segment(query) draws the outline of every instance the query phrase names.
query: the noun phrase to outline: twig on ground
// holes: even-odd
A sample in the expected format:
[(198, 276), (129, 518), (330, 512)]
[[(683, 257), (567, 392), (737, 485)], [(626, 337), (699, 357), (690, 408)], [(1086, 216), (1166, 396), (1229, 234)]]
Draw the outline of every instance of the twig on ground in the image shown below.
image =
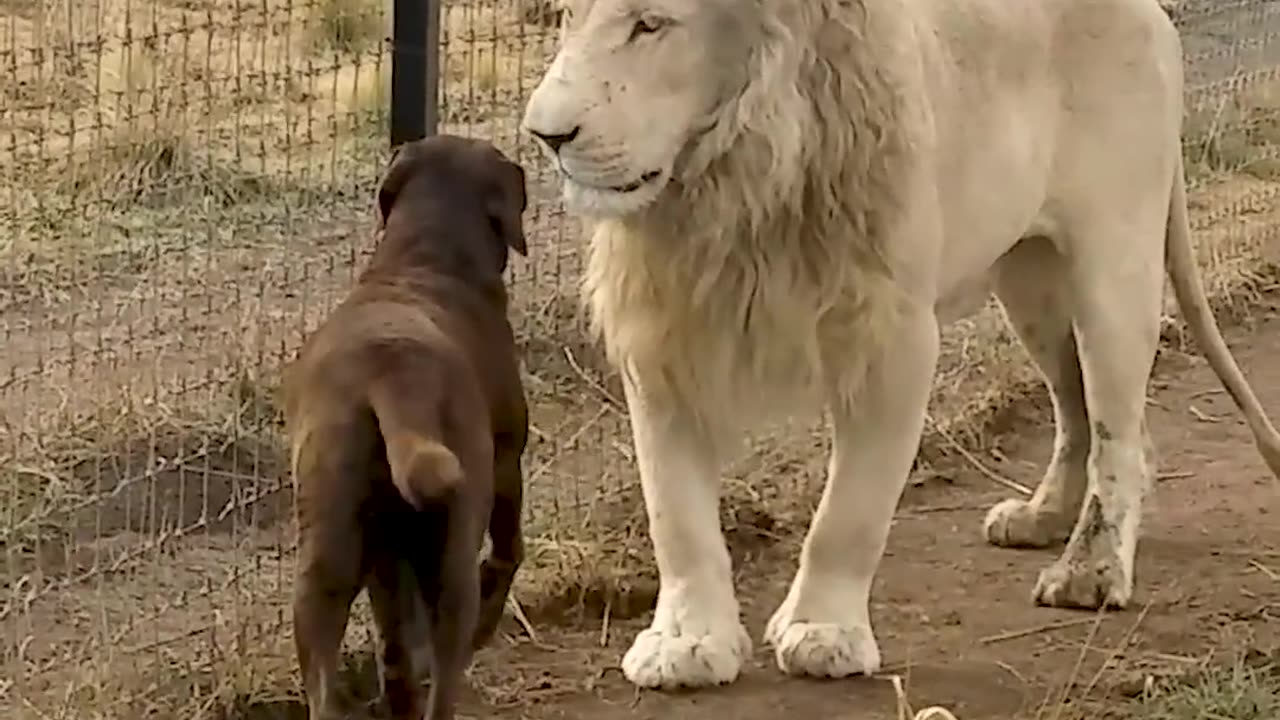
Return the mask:
[(1007, 478), (990, 469), (975, 456), (961, 445), (950, 433), (937, 425), (931, 417), (927, 416), (927, 420), (944, 440), (969, 463), (984, 476), (1002, 486), (1029, 497), (1034, 493), (1031, 489), (1017, 482)]
[(986, 507), (988, 503), (962, 503), (957, 504), (909, 507), (905, 508), (894, 517), (898, 519), (911, 518), (941, 513), (972, 511), (981, 510)]
[(24, 696), (20, 696), (21, 701), (26, 708), (35, 713), (43, 720), (53, 720), (49, 715), (33, 704)]
[(555, 447), (549, 458), (532, 469), (525, 480), (526, 486), (531, 486), (555, 465), (555, 459), (564, 451), (573, 447), (582, 436), (602, 419), (610, 407), (605, 404), (600, 409), (563, 442), (555, 443)]
[(148, 643), (125, 649), (124, 652), (127, 655), (132, 655), (157, 649), (170, 645), (188, 640), (193, 637), (204, 634), (213, 629), (216, 623), (207, 623), (200, 626), (175, 635), (170, 637)]
[(508, 605), (517, 621), (535, 644), (540, 644), (537, 633), (518, 600), (514, 596), (508, 595)]
[(1157, 473), (1156, 480), (1161, 481), (1176, 479), (1182, 479), (1194, 477), (1195, 473), (1191, 471), (1170, 471)]
[[(1205, 663), (1205, 659), (1154, 651), (1139, 651), (1132, 654), (1132, 658), (1164, 661), (1190, 665)], [(1112, 653), (1112, 649), (1093, 647), (1082, 647), (1081, 643), (1071, 640), (1064, 640), (1057, 644), (1063, 647), (1108, 653)]]
[(535, 323), (546, 325), (546, 319), (548, 316), (551, 308), (560, 297), (558, 293), (551, 293), (530, 316)]
[(1280, 582), (1280, 574), (1264, 565), (1255, 559), (1250, 559), (1248, 564), (1264, 574), (1273, 581)]
[(978, 642), (983, 645), (996, 643), (1049, 632), (1061, 629), (1075, 627), (1096, 622), (1096, 617), (1089, 617), (1058, 621), (1034, 627), (1005, 632), (981, 638)]
[(912, 713), (900, 675), (894, 674), (889, 679), (894, 688), (895, 695), (897, 699), (897, 710), (898, 720), (959, 720), (950, 710), (939, 706), (930, 706), (912, 714)]
[(1248, 556), (1252, 559), (1261, 558), (1266, 558), (1271, 559), (1280, 558), (1280, 551), (1274, 550), (1240, 549), (1222, 548), (1224, 549), (1216, 549), (1211, 553), (1216, 556), (1236, 556), (1234, 557)]
[[(1087, 649), (1091, 647), (1093, 641), (1101, 627), (1105, 612), (1100, 608), (1090, 620), (1092, 624), (1088, 635), (1072, 669), (1071, 674), (1063, 685), (1061, 695), (1055, 708), (1052, 720), (1058, 720), (1067, 704), (1067, 698), (1071, 688), (1075, 683), (1087, 653)], [(1038, 718), (1041, 713), (1037, 713)]]
[(626, 407), (625, 403), (614, 397), (602, 383), (598, 380), (589, 376), (580, 365), (569, 347), (565, 346), (562, 349), (568, 362), (577, 375), (601, 395), (604, 400), (615, 410), (622, 412)]
[(599, 641), (600, 648), (607, 647), (610, 627), (611, 611), (611, 599), (606, 601), (603, 611), (601, 631)]
[(1206, 661), (1202, 658), (1198, 658), (1154, 651), (1143, 652), (1143, 657), (1147, 657), (1160, 660), (1189, 664), (1202, 664)]
[(610, 408), (606, 405), (600, 408), (595, 414), (561, 444), (559, 450), (563, 451), (575, 447), (577, 443), (586, 432), (594, 427), (602, 418)]
[(999, 667), (1007, 672), (1021, 683), (1025, 687), (1029, 686), (1027, 679), (1010, 664), (1002, 661), (996, 661), (995, 664)]
[(1221, 422), (1221, 418), (1209, 415), (1193, 405), (1189, 405), (1188, 410), (1198, 421), (1208, 423), (1217, 423)]
[(1108, 668), (1130, 642), (1152, 607), (1158, 594), (1158, 593), (1152, 595), (1139, 613), (1133, 623), (1113, 649), (1096, 672), (1082, 693), (1081, 697), (1087, 697), (1097, 684)]

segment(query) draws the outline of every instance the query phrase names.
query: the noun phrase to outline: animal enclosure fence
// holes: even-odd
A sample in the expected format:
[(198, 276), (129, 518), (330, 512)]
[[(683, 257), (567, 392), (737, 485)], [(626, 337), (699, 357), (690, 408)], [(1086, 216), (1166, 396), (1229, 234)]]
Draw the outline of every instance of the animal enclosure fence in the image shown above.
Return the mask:
[[(373, 192), (386, 159), (390, 79), (390, 4), (374, 0), (0, 0), (0, 545), (0, 716), (11, 718), (235, 717), (245, 702), (295, 691), (287, 628), (291, 542), (289, 481), (274, 391), (279, 367), (345, 289), (370, 248)], [(516, 129), (523, 104), (554, 50), (558, 13), (550, 0), (446, 0), (441, 12), (439, 130), (487, 137), (528, 166), (530, 258), (514, 261), (510, 279), (535, 426), (527, 466), (530, 562), (516, 595), (534, 617), (551, 618), (586, 597), (651, 601), (638, 501), (625, 415), (616, 383), (585, 333), (577, 298), (581, 237), (560, 210), (551, 172)], [(1169, 7), (1184, 34), (1189, 83), (1185, 148), (1193, 186), (1193, 220), (1209, 284), (1222, 309), (1273, 278), (1262, 259), (1280, 224), (1280, 41), (1280, 3), (1270, 0), (1185, 1)], [(982, 415), (1034, 381), (990, 311), (948, 331), (947, 355), (935, 395), (933, 436), (967, 444)], [(731, 474), (727, 526), (797, 526), (822, 464), (815, 427), (763, 436)]]

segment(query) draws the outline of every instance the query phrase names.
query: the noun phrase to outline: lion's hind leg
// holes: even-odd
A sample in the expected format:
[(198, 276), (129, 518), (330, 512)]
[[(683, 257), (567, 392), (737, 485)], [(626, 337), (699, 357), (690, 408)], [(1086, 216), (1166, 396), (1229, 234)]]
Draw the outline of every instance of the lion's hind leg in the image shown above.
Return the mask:
[(1032, 595), (1038, 604), (1093, 609), (1103, 607), (1124, 608), (1132, 597), (1134, 566), (1143, 501), (1154, 471), (1154, 459), (1145, 421), (1146, 389), (1158, 347), (1163, 277), (1164, 204), (1136, 202), (1078, 215), (1089, 220), (1081, 223), (1071, 242), (1070, 289), (1075, 310), (1073, 323), (1082, 371), (1090, 428), (1087, 489), (1075, 526), (1060, 558), (1042, 572)]
[(1050, 392), (1054, 415), (1055, 435), (1052, 455), (1043, 477), (1031, 499), (1007, 498), (990, 509), (984, 522), (984, 533), (989, 543), (1003, 547), (1044, 547), (1067, 540), (1076, 519), (1087, 488), (1087, 460), (1091, 440), (1083, 379), (1072, 327), (1072, 310), (1065, 259), (1046, 238), (1025, 238), (1001, 259), (996, 269), (996, 292), (1009, 323), (1034, 362)]

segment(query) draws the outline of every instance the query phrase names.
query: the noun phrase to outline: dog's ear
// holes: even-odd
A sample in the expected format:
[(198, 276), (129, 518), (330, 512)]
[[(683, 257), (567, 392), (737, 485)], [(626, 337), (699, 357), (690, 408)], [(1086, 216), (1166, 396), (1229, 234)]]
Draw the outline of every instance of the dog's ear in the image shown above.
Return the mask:
[(514, 162), (499, 154), (496, 189), (495, 187), (487, 200), (487, 210), (492, 226), (508, 247), (514, 250), (522, 256), (527, 256), (527, 250), (522, 217), (527, 206), (526, 183), (525, 171), (519, 163)]
[(406, 149), (406, 145), (399, 145), (394, 149), (383, 178), (379, 186), (377, 195), (378, 217), (378, 229), (383, 229), (390, 211), (398, 195), (413, 173), (419, 159), (418, 154), (411, 149)]

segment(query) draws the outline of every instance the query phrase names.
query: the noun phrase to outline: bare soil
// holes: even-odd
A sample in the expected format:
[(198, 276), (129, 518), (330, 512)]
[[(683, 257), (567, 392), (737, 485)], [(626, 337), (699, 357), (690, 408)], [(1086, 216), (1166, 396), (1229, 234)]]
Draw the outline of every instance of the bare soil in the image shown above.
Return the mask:
[[(1280, 642), (1280, 487), (1263, 465), (1240, 418), (1199, 355), (1162, 354), (1153, 383), (1149, 415), (1161, 461), (1139, 549), (1137, 593), (1130, 609), (1105, 615), (1034, 607), (1029, 593), (1038, 571), (1061, 550), (1001, 550), (984, 544), (979, 529), (986, 508), (1006, 493), (966, 463), (947, 478), (907, 489), (873, 595), (873, 615), (888, 673), (902, 674), (912, 706), (946, 705), (963, 720), (1050, 717), (1066, 695), (1077, 705), (1086, 694), (1114, 707), (1139, 688), (1144, 677), (1183, 673), (1210, 655), (1225, 656), (1247, 649), (1274, 654)], [(588, 618), (568, 628), (538, 628), (537, 642), (523, 634), (481, 654), (472, 675), (477, 687), (506, 687), (498, 703), (472, 700), (463, 716), (540, 720), (559, 718), (698, 720), (703, 718), (770, 719), (784, 717), (888, 719), (896, 717), (894, 689), (883, 677), (820, 682), (783, 678), (767, 649), (759, 646), (743, 676), (731, 687), (676, 694), (635, 691), (616, 668), (633, 635), (647, 623), (648, 614), (627, 621)], [(756, 637), (790, 581), (797, 549), (793, 538), (739, 554), (736, 566), (747, 625)], [(1001, 439), (999, 457), (982, 457), (983, 464), (1007, 477), (1033, 486), (1050, 452), (1052, 419), (1042, 396), (1021, 409), (1013, 424), (1024, 432)], [(1236, 354), (1268, 409), (1280, 413), (1280, 315), (1272, 306), (1261, 320), (1228, 333)], [(304, 717), (298, 705), (261, 706), (256, 717)], [(1105, 678), (1096, 674), (1109, 661)]]

